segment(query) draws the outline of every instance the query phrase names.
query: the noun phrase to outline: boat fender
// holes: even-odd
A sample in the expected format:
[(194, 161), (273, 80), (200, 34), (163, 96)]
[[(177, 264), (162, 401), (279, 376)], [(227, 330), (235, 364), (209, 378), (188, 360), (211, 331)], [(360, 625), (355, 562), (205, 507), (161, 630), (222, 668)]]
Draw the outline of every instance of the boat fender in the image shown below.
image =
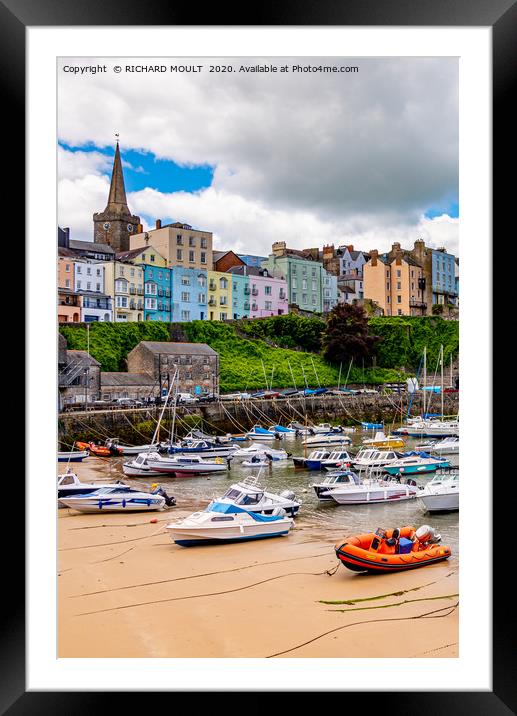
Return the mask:
[(150, 522), (150, 523), (154, 523), (153, 524), (158, 522), (158, 519), (155, 517), (151, 519)]
[(125, 508), (126, 506), (126, 501), (124, 498), (122, 501), (122, 507)]

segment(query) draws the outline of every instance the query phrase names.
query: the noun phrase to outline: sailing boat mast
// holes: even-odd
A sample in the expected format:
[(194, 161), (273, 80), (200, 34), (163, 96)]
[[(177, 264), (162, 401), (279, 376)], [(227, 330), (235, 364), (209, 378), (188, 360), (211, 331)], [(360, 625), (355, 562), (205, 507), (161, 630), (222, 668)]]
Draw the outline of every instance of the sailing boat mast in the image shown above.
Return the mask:
[(444, 404), (444, 364), (443, 366), (444, 360), (444, 347), (441, 343), (440, 352), (441, 376), (441, 419), (443, 422)]
[(426, 394), (427, 372), (427, 346), (424, 347), (423, 362), (423, 418), (426, 412)]
[(151, 443), (148, 452), (150, 452), (152, 447), (155, 443), (155, 440), (160, 428), (160, 426), (170, 395), (171, 391), (173, 387), (177, 372), (177, 368), (172, 382), (167, 393), (163, 407), (161, 411), (157, 425), (155, 429)]

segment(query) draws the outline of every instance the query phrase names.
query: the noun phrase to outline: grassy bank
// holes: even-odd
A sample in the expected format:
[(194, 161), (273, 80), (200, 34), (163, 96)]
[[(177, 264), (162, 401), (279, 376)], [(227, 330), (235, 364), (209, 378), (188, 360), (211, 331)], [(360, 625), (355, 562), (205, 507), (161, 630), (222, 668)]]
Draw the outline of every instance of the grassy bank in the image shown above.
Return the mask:
[[(317, 354), (283, 348), (272, 347), (262, 340), (239, 337), (232, 325), (217, 322), (195, 321), (181, 325), (189, 341), (206, 343), (219, 353), (221, 392), (264, 388), (270, 381), (274, 387), (309, 386), (336, 386), (339, 380), (339, 368), (329, 365)], [(170, 340), (170, 324), (159, 322), (121, 323), (109, 323), (95, 322), (90, 325), (90, 354), (101, 363), (102, 371), (127, 371), (126, 358), (128, 352), (143, 340), (165, 341)], [(362, 368), (352, 367), (347, 383), (376, 384), (398, 380), (400, 375), (399, 371), (385, 368)], [(69, 349), (86, 350), (87, 344), (86, 328), (82, 325), (74, 326), (60, 326), (60, 331), (67, 340)], [(340, 382), (343, 386), (349, 366), (343, 366)]]

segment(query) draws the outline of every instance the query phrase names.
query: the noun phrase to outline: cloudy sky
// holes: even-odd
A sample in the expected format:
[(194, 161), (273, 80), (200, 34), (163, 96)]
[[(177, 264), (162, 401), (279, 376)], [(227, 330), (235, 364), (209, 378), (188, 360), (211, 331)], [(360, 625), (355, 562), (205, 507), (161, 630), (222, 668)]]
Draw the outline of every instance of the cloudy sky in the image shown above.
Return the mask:
[[(93, 239), (92, 213), (103, 210), (107, 202), (115, 133), (119, 132), (130, 211), (140, 216), (146, 229), (156, 222), (181, 221), (214, 233), (214, 248), (267, 255), (274, 241), (284, 240), (293, 248), (347, 243), (366, 251), (375, 248), (387, 250), (395, 240), (410, 248), (417, 237), (434, 247), (444, 246), (458, 254), (458, 64), (456, 58), (352, 58), (206, 59), (64, 59), (58, 68), (58, 218), (60, 226), (70, 226), (72, 239)], [(358, 73), (241, 73), (239, 67), (261, 64), (359, 66)], [(200, 73), (114, 73), (114, 65), (204, 65)], [(91, 64), (107, 65), (107, 73), (77, 74), (62, 71), (65, 65), (79, 67)], [(235, 72), (217, 74), (208, 72), (210, 64), (231, 64)]]

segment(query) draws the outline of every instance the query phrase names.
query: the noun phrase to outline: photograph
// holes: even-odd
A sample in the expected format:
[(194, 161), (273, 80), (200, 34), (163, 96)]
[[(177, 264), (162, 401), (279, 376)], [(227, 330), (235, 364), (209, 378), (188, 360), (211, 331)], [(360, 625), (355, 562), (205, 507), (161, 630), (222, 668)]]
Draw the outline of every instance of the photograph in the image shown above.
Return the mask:
[(460, 557), (459, 522), (460, 281), (459, 74), (459, 56), (193, 56), (58, 56), (57, 61), (57, 217), (55, 252), (57, 431), (57, 659), (459, 659)]

